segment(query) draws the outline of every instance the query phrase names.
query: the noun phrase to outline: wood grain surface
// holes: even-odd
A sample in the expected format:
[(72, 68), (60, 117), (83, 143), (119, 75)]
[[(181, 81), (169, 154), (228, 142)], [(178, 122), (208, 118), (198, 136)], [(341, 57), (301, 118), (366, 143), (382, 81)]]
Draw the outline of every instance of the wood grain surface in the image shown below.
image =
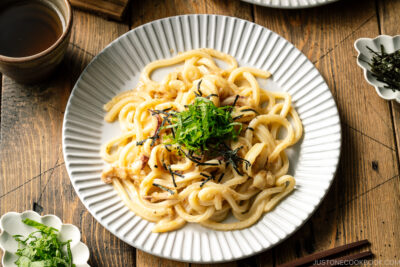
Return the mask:
[(70, 0), (71, 4), (73, 7), (96, 13), (103, 15), (107, 17), (121, 21), (122, 20), (130, 0)]
[[(398, 231), (398, 214), (394, 211), (399, 209), (399, 172), (391, 116), (390, 105), (375, 94), (374, 89), (363, 80), (361, 71), (357, 66), (355, 60), (356, 53), (352, 45), (356, 39), (362, 37), (374, 37), (380, 33), (377, 19), (375, 1), (340, 1), (329, 6), (299, 11), (279, 11), (256, 7), (255, 12), (255, 22), (270, 28), (293, 43), (306, 54), (319, 70), (327, 82), (336, 100), (341, 117), (343, 140), (343, 147), (340, 166), (333, 185), (326, 198), (309, 222), (292, 237), (275, 249), (275, 263), (279, 264), (318, 251), (366, 238), (372, 242), (372, 249), (377, 259), (394, 258), (400, 245), (399, 241), (392, 234)], [(382, 238), (390, 233), (392, 237)], [(387, 205), (391, 208), (383, 209)]]
[(135, 250), (115, 237), (97, 223), (84, 207), (74, 191), (65, 168), (61, 145), (61, 135), (64, 110), (71, 90), (76, 80), (87, 63), (110, 42), (129, 29), (127, 25), (110, 22), (99, 17), (82, 12), (75, 11), (71, 42), (65, 60), (50, 80), (36, 86), (23, 86), (18, 84), (6, 77), (3, 78), (2, 93), (0, 167), (0, 215), (10, 211), (22, 212), (31, 209), (39, 211), (43, 214), (55, 214), (67, 223), (71, 223), (79, 227), (82, 233), (82, 240), (89, 246), (91, 255), (90, 266), (130, 266), (135, 265)]
[[(400, 169), (399, 165), (400, 119), (400, 104), (383, 101), (364, 79), (355, 59), (356, 53), (353, 44), (356, 39), (362, 37), (374, 37), (380, 34), (399, 35), (398, 16), (400, 9), (400, 0), (344, 0), (325, 6), (301, 10), (281, 10), (255, 6), (238, 1), (224, 0), (147, 0), (143, 1), (132, 1), (127, 11), (127, 20), (122, 23), (112, 22), (82, 11), (75, 11), (73, 34), (66, 58), (51, 80), (36, 86), (21, 86), (6, 77), (2, 78), (1, 86), (0, 215), (10, 211), (21, 212), (28, 209), (35, 209), (43, 214), (54, 213), (65, 222), (76, 224), (81, 230), (83, 241), (89, 246), (91, 255), (90, 266), (196, 266), (275, 266), (308, 254), (366, 238), (371, 241), (371, 249), (375, 255), (374, 266), (382, 266), (378, 260), (397, 260), (399, 266), (400, 236)], [(65, 168), (61, 148), (61, 134), (64, 109), (74, 83), (87, 63), (110, 42), (128, 30), (153, 20), (169, 16), (193, 13), (221, 14), (243, 18), (271, 29), (290, 41), (314, 63), (325, 79), (338, 105), (342, 127), (343, 146), (340, 164), (335, 180), (325, 199), (310, 220), (298, 231), (281, 244), (263, 253), (240, 261), (215, 265), (205, 265), (184, 263), (158, 258), (131, 247), (116, 238), (96, 222), (80, 202), (71, 185)]]
[[(400, 33), (398, 22), (397, 18), (399, 13), (400, 7), (400, 1), (394, 0), (388, 0), (381, 2), (377, 2), (379, 24), (380, 34), (393, 35), (391, 36), (399, 35)], [(399, 148), (400, 144), (400, 104), (396, 102), (391, 102), (392, 115), (393, 127), (395, 131), (396, 143), (396, 147), (398, 154), (398, 166), (400, 166), (399, 157), (400, 159), (400, 152)]]

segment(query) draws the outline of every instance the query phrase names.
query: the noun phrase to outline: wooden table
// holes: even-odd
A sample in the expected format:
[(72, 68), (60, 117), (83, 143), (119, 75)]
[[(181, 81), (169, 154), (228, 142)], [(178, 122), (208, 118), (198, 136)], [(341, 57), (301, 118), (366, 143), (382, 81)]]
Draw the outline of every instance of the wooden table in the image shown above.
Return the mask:
[[(399, 24), (400, 0), (342, 0), (334, 4), (306, 10), (279, 10), (255, 6), (235, 0), (136, 0), (131, 2), (125, 23), (118, 23), (75, 10), (72, 36), (65, 60), (50, 81), (34, 86), (21, 86), (7, 77), (2, 76), (1, 89), (0, 215), (9, 211), (42, 210), (42, 214), (56, 214), (65, 222), (77, 225), (82, 230), (82, 240), (90, 247), (90, 266), (196, 266), (200, 265), (176, 262), (155, 257), (129, 246), (115, 237), (97, 223), (81, 203), (73, 189), (65, 168), (61, 145), (62, 122), (67, 101), (73, 85), (87, 63), (109, 43), (122, 34), (144, 23), (161, 18), (180, 14), (197, 13), (223, 14), (243, 18), (271, 29), (290, 41), (314, 63), (328, 83), (339, 109), (343, 134), (343, 147), (340, 166), (333, 184), (327, 196), (310, 220), (290, 238), (276, 247), (256, 256), (220, 266), (274, 266), (316, 251), (320, 251), (357, 240), (369, 238), (376, 260), (396, 260), (400, 266), (400, 192), (399, 182), (400, 105), (382, 100), (364, 79), (360, 68), (356, 64), (353, 42), (359, 37), (374, 37), (380, 34), (397, 35), (400, 31)], [(377, 262), (374, 266), (384, 266)]]

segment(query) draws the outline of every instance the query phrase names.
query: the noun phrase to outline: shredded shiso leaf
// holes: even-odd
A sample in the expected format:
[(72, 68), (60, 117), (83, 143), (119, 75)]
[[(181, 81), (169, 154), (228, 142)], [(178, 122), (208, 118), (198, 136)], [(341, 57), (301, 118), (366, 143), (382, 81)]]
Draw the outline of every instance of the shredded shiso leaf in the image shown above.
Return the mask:
[[(24, 267), (72, 267), (76, 266), (72, 262), (72, 255), (70, 245), (71, 240), (64, 242), (59, 241), (58, 236), (58, 230), (52, 227), (45, 225), (33, 220), (26, 218), (22, 222), (27, 225), (34, 227), (39, 230), (28, 235), (28, 237), (24, 237), (20, 235), (15, 235), (13, 236), (18, 243), (18, 249), (16, 253), (19, 257), (15, 263), (17, 266)], [(66, 253), (62, 250), (65, 245), (66, 247)]]
[[(217, 107), (210, 99), (212, 95), (204, 97), (203, 96), (198, 83), (198, 92), (195, 92), (196, 97), (193, 103), (185, 106), (186, 110), (179, 112), (172, 110), (169, 108), (162, 110), (149, 110), (150, 113), (157, 118), (157, 127), (154, 135), (144, 140), (137, 142), (138, 146), (150, 139), (152, 140), (151, 147), (160, 139), (160, 132), (163, 130), (168, 130), (172, 133), (163, 137), (163, 144), (168, 151), (176, 150), (179, 153), (198, 165), (217, 166), (223, 163), (227, 165), (232, 164), (233, 168), (239, 175), (243, 175), (239, 168), (243, 162), (246, 169), (251, 166), (250, 162), (239, 156), (239, 151), (242, 147), (232, 150), (227, 143), (232, 140), (236, 142), (243, 128), (243, 124), (234, 120), (240, 118), (244, 115), (232, 117), (232, 112), (239, 98), (237, 94), (232, 105)], [(163, 168), (170, 173), (174, 187), (177, 187), (175, 176), (184, 178), (184, 175), (174, 171), (163, 161)], [(202, 182), (201, 187), (210, 180), (217, 180), (212, 173)], [(173, 191), (157, 184), (152, 184), (163, 190), (172, 193)], [(217, 159), (219, 162), (207, 162), (207, 159)], [(246, 109), (245, 111), (258, 112), (252, 109)], [(219, 182), (223, 179), (223, 174), (218, 179)]]
[(194, 103), (187, 106), (187, 110), (175, 113), (171, 118), (171, 124), (166, 127), (168, 129), (173, 129), (174, 136), (170, 136), (171, 144), (177, 144), (185, 147), (190, 152), (208, 151), (210, 148), (215, 148), (222, 144), (224, 141), (231, 140), (236, 141), (242, 129), (242, 124), (234, 121), (231, 114), (232, 106), (216, 107), (212, 101), (204, 97), (196, 97)]

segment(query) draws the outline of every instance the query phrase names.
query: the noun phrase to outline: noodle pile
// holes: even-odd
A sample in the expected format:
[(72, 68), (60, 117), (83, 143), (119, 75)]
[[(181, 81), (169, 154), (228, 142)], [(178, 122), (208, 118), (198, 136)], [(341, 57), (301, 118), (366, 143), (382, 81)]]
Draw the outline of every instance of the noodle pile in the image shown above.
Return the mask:
[[(166, 232), (181, 228), (188, 222), (198, 223), (211, 229), (222, 230), (242, 229), (251, 226), (265, 213), (274, 208), (295, 187), (295, 179), (288, 174), (289, 162), (284, 150), (297, 142), (302, 137), (302, 124), (292, 104), (290, 95), (282, 92), (271, 92), (261, 89), (256, 78), (268, 79), (271, 74), (262, 70), (246, 67), (239, 67), (235, 59), (229, 55), (210, 49), (199, 49), (182, 53), (173, 58), (156, 61), (147, 65), (141, 74), (137, 88), (120, 94), (105, 105), (107, 122), (119, 121), (122, 133), (105, 144), (102, 149), (102, 157), (108, 164), (103, 171), (102, 180), (112, 184), (129, 208), (138, 215), (145, 219), (156, 223), (152, 232)], [(232, 119), (242, 125), (234, 128), (239, 132), (238, 137), (220, 140), (229, 155), (210, 153), (201, 149), (193, 153), (180, 144), (170, 142), (174, 129), (170, 124), (175, 115), (186, 110), (195, 102), (196, 98), (201, 98), (216, 107), (230, 106)], [(171, 66), (181, 64), (159, 83), (151, 79), (151, 73), (157, 69)], [(223, 69), (216, 64), (215, 59), (223, 60), (230, 67)], [(231, 212), (237, 221), (229, 223), (222, 222)]]

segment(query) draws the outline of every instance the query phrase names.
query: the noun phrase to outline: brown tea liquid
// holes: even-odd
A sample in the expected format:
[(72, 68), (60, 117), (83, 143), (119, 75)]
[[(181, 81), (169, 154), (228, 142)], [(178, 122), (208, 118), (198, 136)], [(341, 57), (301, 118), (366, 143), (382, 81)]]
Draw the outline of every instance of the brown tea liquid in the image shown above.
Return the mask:
[(55, 43), (62, 34), (63, 28), (60, 18), (56, 12), (48, 6), (36, 0), (23, 0), (5, 5), (0, 5), (0, 55), (11, 57), (24, 57), (36, 54), (45, 50)]

